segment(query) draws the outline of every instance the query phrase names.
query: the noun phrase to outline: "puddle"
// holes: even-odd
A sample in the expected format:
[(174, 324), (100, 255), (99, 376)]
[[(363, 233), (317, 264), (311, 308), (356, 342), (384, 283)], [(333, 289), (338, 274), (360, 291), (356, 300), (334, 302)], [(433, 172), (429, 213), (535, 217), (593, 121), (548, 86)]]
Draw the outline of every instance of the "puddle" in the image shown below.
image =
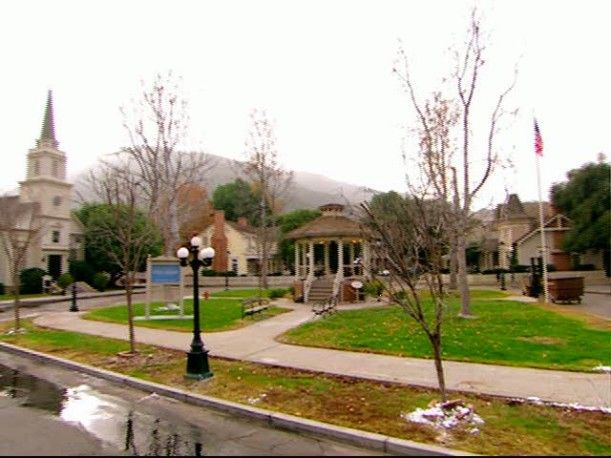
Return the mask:
[[(100, 392), (85, 384), (64, 388), (45, 380), (0, 364), (0, 396), (12, 398), (18, 401), (21, 406), (39, 409), (51, 414), (66, 422), (78, 424), (89, 433), (106, 443), (120, 449), (133, 456), (205, 456), (200, 429), (186, 422), (165, 419), (149, 412), (156, 409), (149, 404), (156, 397), (146, 396), (141, 399), (143, 406), (125, 401), (120, 398)], [(143, 404), (148, 404), (146, 410)]]

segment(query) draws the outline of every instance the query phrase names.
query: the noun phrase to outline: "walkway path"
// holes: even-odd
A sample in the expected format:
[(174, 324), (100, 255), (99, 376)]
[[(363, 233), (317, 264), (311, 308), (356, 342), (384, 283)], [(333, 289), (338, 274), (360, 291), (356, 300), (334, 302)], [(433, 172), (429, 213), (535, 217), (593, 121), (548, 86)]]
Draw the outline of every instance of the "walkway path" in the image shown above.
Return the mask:
[[(274, 338), (285, 331), (314, 318), (310, 307), (302, 304), (294, 304), (287, 301), (281, 305), (294, 310), (237, 330), (204, 334), (203, 338), (211, 356), (215, 356), (356, 377), (436, 388), (436, 374), (431, 360), (296, 346), (279, 343)], [(537, 397), (546, 401), (601, 407), (611, 407), (611, 373), (584, 373), (523, 368), (445, 361), (444, 365), (448, 389), (512, 397)], [(82, 313), (66, 312), (55, 312), (40, 315), (34, 320), (38, 325), (113, 338), (128, 339), (127, 326), (79, 319)], [(137, 327), (136, 338), (138, 342), (188, 351), (192, 334)]]

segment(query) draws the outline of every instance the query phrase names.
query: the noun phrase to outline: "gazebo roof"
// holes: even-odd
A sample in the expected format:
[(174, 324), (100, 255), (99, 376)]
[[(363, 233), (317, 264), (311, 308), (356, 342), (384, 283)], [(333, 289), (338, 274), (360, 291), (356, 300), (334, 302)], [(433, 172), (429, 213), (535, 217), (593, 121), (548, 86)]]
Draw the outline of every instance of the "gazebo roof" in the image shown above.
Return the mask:
[(323, 214), (316, 219), (288, 233), (287, 238), (291, 239), (314, 238), (349, 237), (363, 237), (363, 231), (358, 222), (342, 214), (343, 206), (339, 204), (329, 204), (319, 207)]

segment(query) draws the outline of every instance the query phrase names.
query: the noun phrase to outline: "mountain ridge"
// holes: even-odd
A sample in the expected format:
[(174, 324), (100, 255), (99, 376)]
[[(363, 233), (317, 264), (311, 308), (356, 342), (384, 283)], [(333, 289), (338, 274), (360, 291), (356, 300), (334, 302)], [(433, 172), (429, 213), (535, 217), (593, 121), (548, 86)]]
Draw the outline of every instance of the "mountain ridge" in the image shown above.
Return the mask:
[[(324, 175), (317, 173), (295, 170), (293, 174), (293, 183), (287, 194), (283, 212), (288, 212), (298, 209), (315, 209), (325, 204), (332, 203), (338, 203), (348, 205), (357, 205), (364, 201), (369, 201), (374, 194), (378, 192), (367, 187), (335, 180)], [(213, 154), (206, 154), (213, 165), (206, 175), (203, 184), (206, 188), (210, 199), (217, 187), (231, 182), (241, 176), (239, 169), (245, 161), (231, 159)], [(91, 199), (91, 192), (87, 185), (85, 178), (91, 168), (75, 175), (73, 181), (76, 196), (81, 196), (81, 200)]]

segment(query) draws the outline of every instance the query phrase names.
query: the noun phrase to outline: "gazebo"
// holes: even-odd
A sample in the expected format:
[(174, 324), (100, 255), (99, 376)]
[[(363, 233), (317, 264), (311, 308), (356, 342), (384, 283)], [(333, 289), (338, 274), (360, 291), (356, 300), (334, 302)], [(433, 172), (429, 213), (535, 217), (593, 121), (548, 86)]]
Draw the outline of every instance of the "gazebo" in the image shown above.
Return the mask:
[(324, 300), (332, 296), (340, 302), (352, 302), (358, 298), (359, 288), (353, 287), (362, 284), (365, 277), (364, 266), (369, 266), (370, 251), (368, 242), (359, 223), (344, 214), (344, 205), (332, 203), (319, 207), (322, 213), (320, 217), (289, 233), (286, 237), (295, 240), (295, 288), (296, 296), (302, 295), (305, 302)]

